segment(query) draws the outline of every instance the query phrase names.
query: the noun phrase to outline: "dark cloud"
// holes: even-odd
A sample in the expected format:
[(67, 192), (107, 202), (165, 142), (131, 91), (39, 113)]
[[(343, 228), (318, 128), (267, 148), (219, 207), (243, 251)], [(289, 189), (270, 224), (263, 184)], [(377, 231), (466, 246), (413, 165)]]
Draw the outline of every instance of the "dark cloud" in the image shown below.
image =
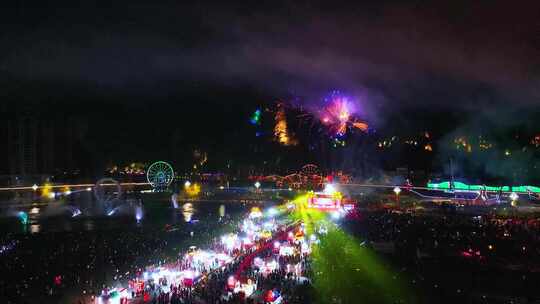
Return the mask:
[(538, 75), (540, 60), (538, 53), (538, 5), (533, 2), (511, 5), (504, 1), (452, 1), (427, 4), (392, 2), (365, 4), (338, 3), (322, 6), (305, 3), (277, 2), (249, 7), (227, 3), (188, 4), (168, 3), (143, 5), (130, 2), (117, 2), (103, 6), (92, 3), (82, 7), (65, 5), (37, 7), (21, 5), (7, 10), (8, 30), (2, 34), (0, 67), (4, 72), (30, 80), (51, 79), (67, 83), (81, 82), (115, 88), (131, 86), (169, 90), (179, 82), (222, 83), (235, 86), (250, 85), (280, 94), (291, 92), (303, 94), (337, 88), (353, 91), (368, 88), (396, 103), (444, 104), (453, 99), (466, 106), (481, 92), (513, 96), (516, 101), (533, 102), (538, 98)]

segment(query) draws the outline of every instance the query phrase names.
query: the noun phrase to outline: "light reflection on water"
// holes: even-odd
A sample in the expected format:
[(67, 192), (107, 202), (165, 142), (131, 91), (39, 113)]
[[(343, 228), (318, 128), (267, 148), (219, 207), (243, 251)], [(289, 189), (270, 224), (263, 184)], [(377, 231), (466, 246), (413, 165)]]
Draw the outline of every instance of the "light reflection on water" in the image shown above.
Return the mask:
[(219, 215), (220, 217), (224, 217), (226, 213), (226, 210), (225, 205), (221, 204), (223, 205), (220, 205), (219, 210)]
[[(0, 215), (0, 231), (6, 231), (18, 233), (39, 233), (73, 231), (87, 231), (117, 229), (131, 229), (135, 228), (154, 229), (161, 229), (168, 225), (195, 225), (200, 221), (216, 221), (230, 213), (235, 214), (246, 210), (246, 206), (235, 202), (225, 203), (191, 201), (178, 204), (178, 209), (170, 205), (170, 200), (165, 204), (160, 205), (158, 200), (148, 200), (140, 206), (145, 218), (136, 221), (136, 210), (129, 209), (128, 211), (109, 217), (104, 216), (99, 210), (91, 209), (92, 205), (82, 210), (80, 215), (73, 217), (72, 209), (79, 210), (79, 205), (75, 204), (62, 206), (50, 205), (37, 206), (33, 204), (25, 208), (16, 209), (10, 213), (6, 211)], [(23, 225), (14, 213), (20, 211), (28, 214), (28, 223)], [(131, 208), (136, 208), (129, 205), (125, 205)]]
[(88, 231), (90, 231), (94, 230), (94, 221), (88, 220), (84, 222), (84, 229)]
[(41, 225), (37, 224), (34, 224), (30, 225), (30, 232), (33, 233), (39, 233), (41, 230)]
[[(185, 222), (188, 223), (192, 221), (193, 219), (193, 215), (199, 211), (194, 207), (192, 203), (185, 203), (182, 207), (182, 214)], [(226, 214), (226, 208), (224, 204), (221, 204), (218, 209), (219, 218), (220, 217), (224, 217)]]
[(187, 203), (182, 206), (183, 207), (183, 211), (182, 213), (184, 217), (184, 221), (187, 222), (191, 222), (193, 214), (194, 214), (196, 210), (195, 209), (191, 203)]

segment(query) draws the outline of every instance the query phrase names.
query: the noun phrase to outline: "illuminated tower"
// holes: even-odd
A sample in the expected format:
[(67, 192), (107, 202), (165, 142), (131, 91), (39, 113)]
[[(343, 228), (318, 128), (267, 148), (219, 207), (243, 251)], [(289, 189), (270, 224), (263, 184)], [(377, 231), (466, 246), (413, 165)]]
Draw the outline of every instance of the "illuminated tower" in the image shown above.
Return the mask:
[(28, 115), (25, 115), (14, 119), (8, 120), (8, 132), (7, 132), (9, 172), (13, 175), (31, 175), (37, 173), (37, 134), (37, 123), (35, 119)]

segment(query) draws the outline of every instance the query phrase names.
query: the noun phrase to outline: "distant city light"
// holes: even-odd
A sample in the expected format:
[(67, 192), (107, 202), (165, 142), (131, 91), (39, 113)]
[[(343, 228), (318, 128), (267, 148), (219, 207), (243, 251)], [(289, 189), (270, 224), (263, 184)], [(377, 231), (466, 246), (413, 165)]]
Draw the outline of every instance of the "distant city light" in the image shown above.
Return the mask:
[(253, 114), (250, 119), (250, 123), (254, 125), (256, 125), (260, 124), (261, 114), (261, 110), (259, 109), (257, 109)]
[(22, 224), (25, 225), (28, 223), (28, 217), (27, 213), (23, 211), (19, 211), (17, 214), (18, 217)]
[(335, 211), (331, 213), (332, 218), (335, 220), (337, 220), (341, 218), (341, 216), (340, 212), (336, 211)]
[(324, 189), (324, 193), (327, 194), (334, 194), (336, 191), (335, 186), (332, 184), (326, 184), (326, 185)]
[(517, 193), (513, 192), (509, 195), (509, 196), (512, 201), (516, 201), (519, 197)]
[(186, 181), (184, 184), (185, 189), (186, 188), (189, 188), (191, 186), (191, 182), (190, 181)]
[(259, 189), (261, 185), (259, 181), (255, 182), (254, 187), (255, 185), (255, 188)]
[(393, 190), (396, 195), (399, 195), (401, 191), (401, 188), (396, 186)]
[(278, 211), (274, 208), (269, 208), (267, 212), (270, 217), (272, 217), (276, 215)]
[(81, 209), (75, 209), (74, 211), (73, 209), (72, 216), (72, 217), (76, 217), (80, 215), (81, 214), (83, 213), (79, 210)]
[(428, 188), (439, 189), (450, 189), (476, 191), (480, 191), (482, 190), (494, 192), (512, 192), (526, 193), (531, 192), (536, 193), (540, 193), (540, 187), (527, 185), (513, 186), (497, 186), (475, 185), (471, 185), (463, 183), (458, 181), (454, 181), (452, 187), (449, 181), (438, 183), (428, 183), (427, 186)]
[(140, 222), (141, 221), (143, 216), (142, 209), (139, 207), (138, 206), (135, 210), (135, 220), (136, 218), (137, 222)]
[(200, 193), (201, 189), (201, 187), (199, 184), (195, 183), (194, 183), (187, 186), (185, 188), (186, 193), (190, 196), (196, 196)]
[(35, 183), (32, 187), (32, 188), (35, 192), (38, 188), (38, 185), (36, 184)]

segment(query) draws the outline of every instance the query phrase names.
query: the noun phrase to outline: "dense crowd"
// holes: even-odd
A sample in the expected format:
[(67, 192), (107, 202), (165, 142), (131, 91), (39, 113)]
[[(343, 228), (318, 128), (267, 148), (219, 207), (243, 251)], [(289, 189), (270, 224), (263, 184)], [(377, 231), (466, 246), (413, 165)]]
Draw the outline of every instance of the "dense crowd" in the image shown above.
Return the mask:
[[(267, 292), (276, 293), (284, 303), (308, 303), (311, 293), (309, 280), (305, 277), (310, 268), (306, 253), (302, 253), (300, 243), (289, 239), (285, 241), (278, 237), (267, 240), (263, 239), (257, 242), (253, 247), (240, 249), (234, 253), (235, 259), (223, 267), (212, 270), (202, 269), (204, 275), (202, 280), (193, 286), (186, 286), (183, 282), (172, 284), (162, 279), (157, 282), (151, 280), (143, 292), (130, 301), (134, 303), (147, 302), (161, 304), (192, 303), (265, 303), (271, 302), (267, 297)], [(283, 241), (283, 245), (291, 250), (286, 256), (276, 250), (275, 244), (281, 242), (277, 240)], [(276, 262), (271, 270), (270, 270), (254, 262), (260, 260), (271, 260)], [(192, 270), (193, 265), (186, 265), (182, 262), (172, 264), (167, 267), (182, 267), (189, 266)], [(214, 242), (211, 246), (213, 250), (220, 250), (220, 242)], [(284, 232), (277, 231), (277, 235), (282, 237)], [(250, 291), (241, 288), (250, 285)], [(231, 285), (231, 278), (236, 282)], [(291, 269), (291, 265), (297, 266)]]
[(365, 220), (349, 226), (357, 233), (374, 242), (392, 241), (401, 252), (409, 252), (414, 255), (425, 254), (436, 257), (462, 255), (463, 252), (472, 252), (476, 255), (486, 258), (492, 258), (493, 262), (502, 260), (516, 264), (527, 262), (530, 266), (540, 264), (540, 222), (537, 218), (524, 220), (500, 218), (490, 215), (478, 216), (458, 214), (423, 213), (387, 211), (367, 213)]
[(473, 215), (439, 210), (427, 212), (406, 212), (391, 210), (361, 213), (361, 219), (344, 223), (343, 227), (360, 238), (367, 240), (366, 245), (384, 252), (388, 247), (387, 255), (388, 261), (404, 272), (409, 279), (410, 288), (419, 288), (433, 300), (466, 301), (473, 303), (502, 303), (517, 302), (524, 299), (540, 299), (540, 294), (534, 286), (540, 278), (540, 221), (532, 215), (523, 220), (513, 215), (504, 217), (493, 214)]
[[(378, 211), (360, 211), (360, 216), (340, 223), (343, 228), (377, 250), (378, 243), (393, 244), (393, 254), (386, 255), (389, 262), (403, 271), (410, 280), (410, 287), (426, 292), (426, 302), (435, 299), (467, 300), (471, 303), (498, 303), (493, 296), (501, 294), (501, 302), (525, 298), (525, 302), (540, 298), (534, 286), (539, 279), (540, 267), (540, 221), (536, 218), (521, 219), (510, 216), (502, 218), (489, 213), (480, 216), (445, 212), (405, 212), (393, 210)], [(156, 265), (172, 261), (178, 253), (194, 243), (196, 238), (211, 240), (215, 238), (217, 229), (237, 224), (230, 218), (222, 222), (210, 221), (197, 223), (193, 229), (148, 229), (65, 232), (30, 234), (6, 234), (0, 237), (0, 303), (34, 303), (38, 298), (41, 303), (57, 303), (67, 298), (67, 293), (82, 294), (98, 294), (108, 282), (129, 278), (149, 265)], [(149, 285), (148, 302), (164, 304), (189, 303), (265, 303), (265, 293), (273, 290), (280, 294), (285, 303), (310, 303), (314, 294), (309, 282), (311, 267), (309, 259), (297, 252), (290, 256), (277, 256), (270, 248), (256, 254), (263, 259), (275, 257), (279, 267), (268, 273), (261, 272), (249, 262), (249, 267), (244, 267), (246, 255), (240, 255), (224, 268), (212, 271), (205, 280), (192, 288), (167, 282), (156, 282)], [(244, 281), (248, 278), (256, 284), (257, 290), (249, 297), (227, 288), (228, 280), (232, 276), (239, 276)], [(301, 264), (302, 276), (286, 270), (289, 264)], [(164, 283), (168, 285), (166, 293), (159, 287)], [(137, 297), (141, 302), (145, 297)]]
[(212, 238), (215, 231), (232, 225), (233, 220), (225, 217), (221, 222), (211, 221), (199, 222), (188, 229), (169, 230), (165, 229), (126, 229), (62, 232), (31, 234), (5, 234), (0, 241), (6, 245), (6, 250), (1, 253), (0, 266), (0, 302), (11, 303), (32, 303), (38, 299), (43, 302), (57, 303), (76, 294), (97, 294), (107, 283), (129, 277), (145, 268), (146, 266), (159, 264), (175, 258), (180, 250), (184, 250), (195, 242), (203, 242)]

